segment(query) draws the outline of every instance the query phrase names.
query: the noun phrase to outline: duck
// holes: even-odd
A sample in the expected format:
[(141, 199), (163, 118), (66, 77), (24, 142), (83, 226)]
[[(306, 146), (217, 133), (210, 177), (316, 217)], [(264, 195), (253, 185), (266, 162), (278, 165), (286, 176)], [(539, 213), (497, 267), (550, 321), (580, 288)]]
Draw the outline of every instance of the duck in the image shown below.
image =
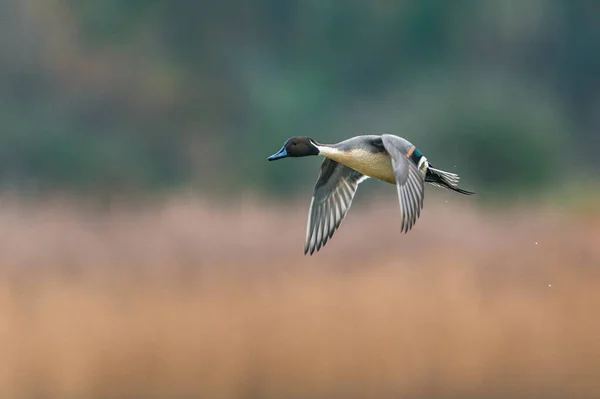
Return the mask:
[(279, 151), (268, 157), (268, 161), (310, 156), (321, 156), (325, 158), (321, 164), (310, 203), (305, 239), (304, 254), (317, 252), (323, 248), (339, 228), (351, 205), (359, 184), (369, 178), (395, 185), (399, 201), (401, 218), (401, 232), (408, 233), (416, 223), (423, 208), (425, 183), (465, 195), (471, 195), (476, 193), (458, 188), (460, 177), (456, 174), (435, 168), (413, 144), (404, 138), (391, 134), (363, 135), (353, 137), (334, 144), (322, 144), (307, 136), (294, 136), (286, 140)]

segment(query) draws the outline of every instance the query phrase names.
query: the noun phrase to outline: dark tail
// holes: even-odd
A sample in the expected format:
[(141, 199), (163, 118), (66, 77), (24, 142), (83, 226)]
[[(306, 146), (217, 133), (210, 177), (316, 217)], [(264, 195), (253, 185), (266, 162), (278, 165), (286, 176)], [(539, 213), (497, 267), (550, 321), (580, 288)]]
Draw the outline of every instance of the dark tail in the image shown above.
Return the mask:
[(467, 195), (471, 195), (476, 193), (468, 191), (462, 189), (458, 187), (460, 177), (456, 174), (444, 171), (434, 168), (430, 165), (427, 170), (425, 181), (426, 182), (436, 186), (440, 187), (462, 194)]

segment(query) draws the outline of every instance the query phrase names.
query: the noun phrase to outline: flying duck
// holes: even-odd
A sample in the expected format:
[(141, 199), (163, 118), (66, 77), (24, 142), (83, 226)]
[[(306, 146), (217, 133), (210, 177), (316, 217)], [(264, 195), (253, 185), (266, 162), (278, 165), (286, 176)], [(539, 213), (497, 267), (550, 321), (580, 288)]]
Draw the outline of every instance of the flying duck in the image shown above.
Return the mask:
[(311, 138), (302, 136), (289, 138), (278, 152), (268, 157), (269, 162), (289, 157), (300, 157), (318, 155), (325, 157), (321, 165), (319, 174), (310, 203), (305, 242), (304, 254), (318, 252), (332, 237), (347, 213), (359, 184), (367, 178), (371, 178), (396, 185), (402, 218), (401, 231), (407, 234), (416, 222), (423, 207), (424, 193), (424, 182), (466, 195), (475, 194), (458, 187), (459, 175), (434, 168), (414, 145), (405, 139), (391, 134), (365, 135), (353, 137), (335, 144), (321, 144)]

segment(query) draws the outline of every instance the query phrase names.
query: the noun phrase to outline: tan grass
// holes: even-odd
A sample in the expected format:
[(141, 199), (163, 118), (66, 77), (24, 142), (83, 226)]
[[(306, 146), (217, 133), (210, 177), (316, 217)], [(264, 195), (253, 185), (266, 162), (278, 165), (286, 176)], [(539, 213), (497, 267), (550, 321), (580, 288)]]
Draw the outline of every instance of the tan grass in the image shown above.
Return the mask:
[(9, 202), (0, 207), (0, 398), (73, 398), (142, 397), (259, 398), (600, 397), (600, 219), (578, 219), (549, 210), (515, 210), (492, 214), (431, 199), (415, 230), (407, 235), (400, 235), (395, 202), (387, 198), (368, 207), (354, 207), (340, 230), (322, 252), (310, 258), (302, 255), (306, 205), (260, 206), (249, 200), (234, 208), (211, 206), (197, 201), (180, 199), (165, 204), (138, 209), (122, 207), (105, 214), (76, 208), (66, 202), (29, 206)]

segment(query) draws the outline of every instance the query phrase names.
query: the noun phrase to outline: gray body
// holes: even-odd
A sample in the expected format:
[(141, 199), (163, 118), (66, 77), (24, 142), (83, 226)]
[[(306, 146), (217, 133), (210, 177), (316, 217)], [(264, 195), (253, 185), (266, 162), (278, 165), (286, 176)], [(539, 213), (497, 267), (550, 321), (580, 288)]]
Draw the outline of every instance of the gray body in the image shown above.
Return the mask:
[(366, 135), (354, 137), (332, 145), (318, 145), (321, 155), (351, 168), (361, 173), (367, 177), (387, 182), (391, 184), (396, 184), (397, 178), (395, 174), (392, 162), (396, 155), (402, 155), (406, 156), (414, 145), (405, 139), (393, 135), (385, 134), (383, 135)]

